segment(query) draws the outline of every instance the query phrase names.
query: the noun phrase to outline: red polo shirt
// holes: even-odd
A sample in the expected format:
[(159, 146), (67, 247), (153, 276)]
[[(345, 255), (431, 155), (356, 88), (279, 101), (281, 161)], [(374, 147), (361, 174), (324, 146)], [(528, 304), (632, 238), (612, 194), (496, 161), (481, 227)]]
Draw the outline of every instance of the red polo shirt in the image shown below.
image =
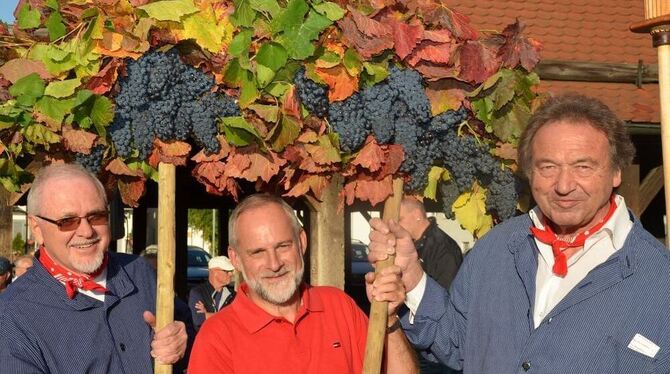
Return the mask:
[(350, 297), (337, 288), (324, 286), (316, 287), (305, 285), (301, 287), (302, 301), (294, 324), (281, 317), (272, 316), (257, 306), (247, 295), (248, 286), (243, 284), (235, 300), (204, 323), (196, 338), (190, 358), (188, 374), (243, 373), (255, 374), (262, 373), (288, 373), (292, 374), (323, 373), (327, 374), (360, 373), (362, 368), (367, 330), (367, 318)]

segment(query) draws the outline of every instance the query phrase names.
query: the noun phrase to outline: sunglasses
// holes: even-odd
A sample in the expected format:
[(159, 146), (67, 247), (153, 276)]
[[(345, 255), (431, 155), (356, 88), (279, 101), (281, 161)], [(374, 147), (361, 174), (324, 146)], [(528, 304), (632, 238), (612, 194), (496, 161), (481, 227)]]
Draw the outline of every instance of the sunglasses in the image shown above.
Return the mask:
[(82, 217), (77, 216), (73, 217), (68, 217), (56, 220), (51, 219), (38, 215), (35, 216), (47, 222), (57, 225), (60, 231), (71, 231), (76, 230), (79, 226), (82, 218), (86, 219), (90, 225), (104, 225), (108, 223), (109, 219), (109, 213), (106, 211), (102, 212), (95, 212)]

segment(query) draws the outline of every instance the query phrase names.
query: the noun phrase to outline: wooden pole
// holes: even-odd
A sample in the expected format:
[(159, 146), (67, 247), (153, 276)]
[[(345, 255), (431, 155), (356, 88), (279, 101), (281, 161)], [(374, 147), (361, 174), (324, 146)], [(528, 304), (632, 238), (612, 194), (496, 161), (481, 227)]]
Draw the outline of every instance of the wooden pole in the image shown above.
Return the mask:
[[(158, 249), (157, 260), (158, 266), (156, 314), (156, 330), (159, 330), (174, 321), (174, 286), (175, 264), (175, 203), (176, 169), (175, 165), (160, 162), (158, 169), (159, 174), (158, 197)], [(172, 365), (164, 365), (155, 363), (155, 374), (172, 374)]]
[[(381, 371), (381, 367), (387, 324), (388, 303), (373, 300), (371, 304), (365, 355), (363, 370), (362, 374), (379, 374)], [(399, 218), (400, 206), (403, 195), (403, 184), (402, 179), (394, 179), (393, 186), (393, 195), (386, 200), (382, 217), (385, 221), (394, 220), (398, 222)], [(395, 255), (391, 255), (389, 258), (376, 264), (375, 273), (379, 273), (383, 269), (394, 264)]]
[(665, 237), (666, 246), (668, 246), (668, 238), (670, 235), (670, 104), (668, 100), (670, 100), (670, 2), (667, 0), (644, 0), (645, 14), (645, 21), (639, 22), (630, 27), (633, 32), (649, 32), (652, 37), (652, 45), (657, 48), (659, 66), (658, 68), (660, 99), (661, 131), (665, 191), (666, 222), (665, 227)]

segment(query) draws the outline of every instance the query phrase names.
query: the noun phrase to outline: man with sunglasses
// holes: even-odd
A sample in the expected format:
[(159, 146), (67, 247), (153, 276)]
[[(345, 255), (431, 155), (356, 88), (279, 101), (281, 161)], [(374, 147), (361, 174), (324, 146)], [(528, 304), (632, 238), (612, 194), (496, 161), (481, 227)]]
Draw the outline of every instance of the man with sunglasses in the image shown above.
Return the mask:
[(147, 263), (136, 256), (107, 252), (110, 239), (106, 194), (102, 185), (94, 176), (78, 165), (51, 165), (41, 170), (35, 179), (28, 196), (29, 224), (39, 248), (33, 269), (16, 281), (0, 298), (0, 360), (7, 373), (153, 373), (152, 356), (158, 362), (172, 364), (184, 357), (188, 338), (184, 322), (174, 322), (154, 332), (156, 284), (155, 272)]

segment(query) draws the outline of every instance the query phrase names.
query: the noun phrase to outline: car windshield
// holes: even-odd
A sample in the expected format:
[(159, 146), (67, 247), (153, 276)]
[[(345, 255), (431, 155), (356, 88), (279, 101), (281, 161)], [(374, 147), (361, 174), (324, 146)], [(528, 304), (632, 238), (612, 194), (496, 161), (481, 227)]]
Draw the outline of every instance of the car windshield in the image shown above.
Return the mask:
[(362, 243), (359, 243), (355, 242), (353, 243), (352, 244), (352, 261), (357, 262), (367, 262), (368, 249), (366, 244)]
[(207, 267), (209, 260), (211, 256), (203, 250), (195, 249), (188, 249), (188, 266), (203, 267)]

